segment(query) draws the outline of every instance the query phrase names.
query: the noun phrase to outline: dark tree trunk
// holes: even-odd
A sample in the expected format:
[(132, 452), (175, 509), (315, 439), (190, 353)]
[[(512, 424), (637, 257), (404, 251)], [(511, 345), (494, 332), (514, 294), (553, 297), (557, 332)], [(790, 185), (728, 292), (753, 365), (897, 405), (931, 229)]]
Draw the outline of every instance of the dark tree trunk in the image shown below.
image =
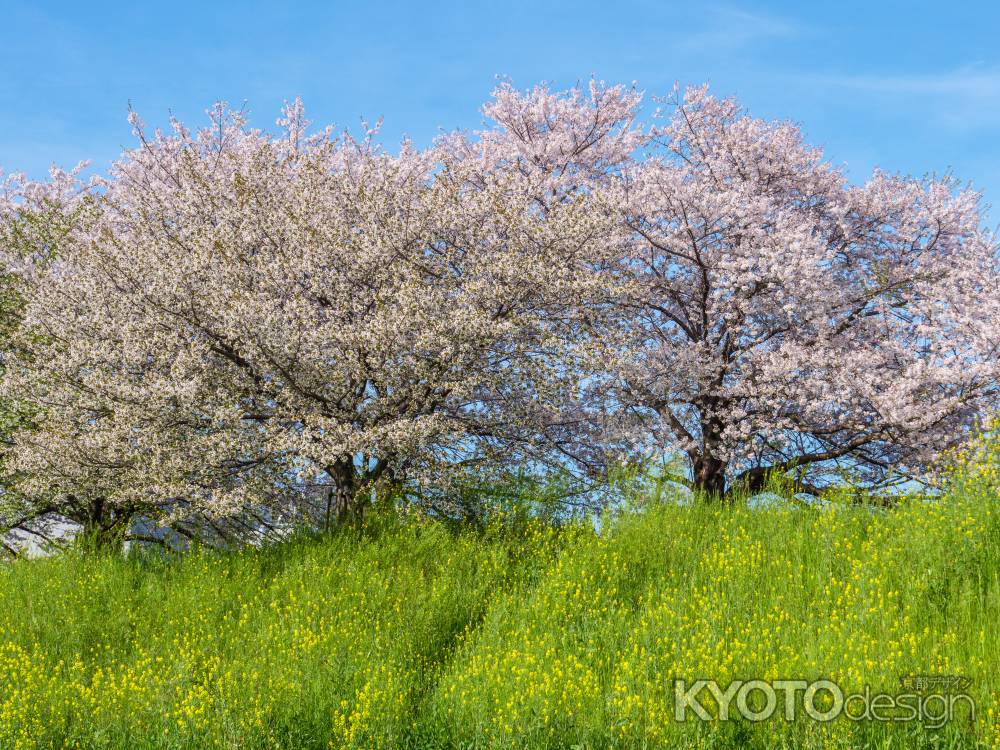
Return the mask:
[(720, 500), (725, 497), (727, 489), (727, 462), (717, 457), (723, 453), (722, 444), (723, 423), (716, 417), (710, 416), (715, 408), (715, 403), (699, 404), (699, 410), (703, 416), (701, 425), (702, 439), (702, 450), (692, 456), (693, 488), (709, 500)]
[(109, 549), (122, 542), (135, 513), (131, 507), (111, 505), (103, 498), (98, 498), (89, 502), (85, 505), (83, 518), (78, 519), (82, 525), (81, 536), (97, 549)]
[(726, 490), (726, 463), (713, 457), (703, 455), (694, 460), (693, 471), (693, 486), (695, 490), (701, 493), (709, 500), (718, 500), (724, 497)]
[(362, 520), (363, 514), (363, 505), (359, 496), (359, 480), (353, 460), (346, 458), (339, 460), (326, 469), (333, 481), (333, 490), (328, 499), (327, 519), (326, 524), (328, 528), (333, 524), (340, 525), (346, 522)]

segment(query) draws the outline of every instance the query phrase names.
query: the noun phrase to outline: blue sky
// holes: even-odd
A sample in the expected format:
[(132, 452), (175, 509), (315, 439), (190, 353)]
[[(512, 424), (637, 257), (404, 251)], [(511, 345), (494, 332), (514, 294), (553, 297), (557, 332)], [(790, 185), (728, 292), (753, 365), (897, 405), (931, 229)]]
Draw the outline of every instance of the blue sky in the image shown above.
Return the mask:
[(126, 118), (129, 101), (148, 124), (163, 124), (171, 112), (190, 124), (203, 123), (205, 109), (216, 99), (247, 105), (254, 125), (271, 128), (282, 102), (301, 95), (314, 123), (356, 127), (362, 117), (385, 117), (384, 138), (392, 143), (405, 134), (423, 145), (442, 128), (479, 126), (479, 107), (501, 74), (523, 88), (544, 80), (564, 88), (593, 75), (608, 81), (635, 82), (649, 94), (667, 93), (673, 84), (709, 82), (717, 93), (737, 95), (755, 115), (801, 122), (809, 140), (824, 147), (828, 157), (858, 181), (875, 166), (910, 174), (951, 171), (984, 191), (995, 224), (1000, 216), (1000, 3), (838, 2), (573, 2), (367, 2), (234, 3), (176, 0), (170, 3), (0, 2), (0, 167), (42, 177), (52, 162), (68, 167), (85, 158), (102, 170), (132, 141)]

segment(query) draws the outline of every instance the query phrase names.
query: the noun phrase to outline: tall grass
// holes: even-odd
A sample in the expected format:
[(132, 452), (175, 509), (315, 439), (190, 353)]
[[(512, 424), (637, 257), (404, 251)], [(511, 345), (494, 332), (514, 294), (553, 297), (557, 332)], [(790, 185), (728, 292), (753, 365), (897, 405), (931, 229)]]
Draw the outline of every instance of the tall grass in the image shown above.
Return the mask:
[[(120, 557), (81, 552), (16, 563), (0, 570), (0, 748), (333, 748), (797, 747), (1000, 747), (1000, 501), (991, 482), (965, 477), (940, 499), (912, 501), (891, 511), (836, 505), (820, 510), (781, 505), (755, 509), (661, 503), (605, 520), (601, 527), (494, 522), (483, 531), (455, 531), (435, 521), (378, 517), (367, 526), (260, 550)], [(975, 721), (965, 712), (938, 730), (910, 723), (796, 720), (676, 722), (672, 679), (832, 679), (846, 691), (868, 687), (899, 693), (901, 677), (927, 674), (965, 675), (978, 706)]]

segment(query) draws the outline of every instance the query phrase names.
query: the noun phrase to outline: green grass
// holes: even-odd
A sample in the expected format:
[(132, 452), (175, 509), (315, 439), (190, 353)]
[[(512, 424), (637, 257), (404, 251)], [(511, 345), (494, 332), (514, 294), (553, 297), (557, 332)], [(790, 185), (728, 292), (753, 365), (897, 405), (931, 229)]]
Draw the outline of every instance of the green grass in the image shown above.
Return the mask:
[[(662, 504), (606, 519), (600, 535), (585, 525), (554, 529), (541, 523), (493, 524), (484, 532), (458, 532), (434, 521), (389, 519), (322, 538), (302, 538), (272, 549), (127, 558), (80, 552), (0, 568), (0, 747), (199, 748), (357, 748), (852, 747), (892, 748), (1000, 746), (1000, 500), (986, 482), (960, 482), (945, 498), (884, 511), (844, 506), (825, 511), (788, 507), (758, 509)], [(936, 731), (916, 723), (783, 721), (675, 722), (672, 679), (833, 679), (846, 691), (864, 686), (900, 693), (900, 678), (912, 674), (966, 675), (979, 710), (973, 723), (966, 712)]]

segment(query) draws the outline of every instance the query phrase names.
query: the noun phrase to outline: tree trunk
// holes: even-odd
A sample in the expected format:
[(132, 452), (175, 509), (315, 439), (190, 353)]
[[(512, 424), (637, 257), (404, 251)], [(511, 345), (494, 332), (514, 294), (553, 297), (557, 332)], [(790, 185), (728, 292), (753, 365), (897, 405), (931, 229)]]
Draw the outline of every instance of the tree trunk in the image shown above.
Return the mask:
[(363, 515), (363, 509), (359, 500), (359, 483), (353, 460), (346, 458), (339, 460), (331, 466), (326, 469), (333, 480), (334, 488), (328, 501), (327, 520), (326, 525), (330, 527), (330, 518), (332, 514), (336, 526), (351, 521), (360, 521)]
[(104, 498), (97, 498), (86, 505), (84, 518), (80, 519), (82, 527), (81, 536), (97, 549), (105, 550), (111, 548), (116, 544), (121, 542), (135, 512), (130, 508), (108, 504)]
[(699, 404), (699, 410), (702, 415), (701, 429), (703, 446), (701, 452), (693, 456), (693, 488), (710, 500), (717, 501), (725, 497), (727, 486), (726, 480), (727, 462), (716, 457), (722, 453), (722, 439), (723, 425), (717, 417), (710, 416), (715, 408), (714, 404)]
[(715, 501), (723, 498), (726, 491), (726, 463), (709, 455), (702, 455), (695, 460), (693, 468), (693, 486), (696, 491), (702, 493), (707, 499)]

